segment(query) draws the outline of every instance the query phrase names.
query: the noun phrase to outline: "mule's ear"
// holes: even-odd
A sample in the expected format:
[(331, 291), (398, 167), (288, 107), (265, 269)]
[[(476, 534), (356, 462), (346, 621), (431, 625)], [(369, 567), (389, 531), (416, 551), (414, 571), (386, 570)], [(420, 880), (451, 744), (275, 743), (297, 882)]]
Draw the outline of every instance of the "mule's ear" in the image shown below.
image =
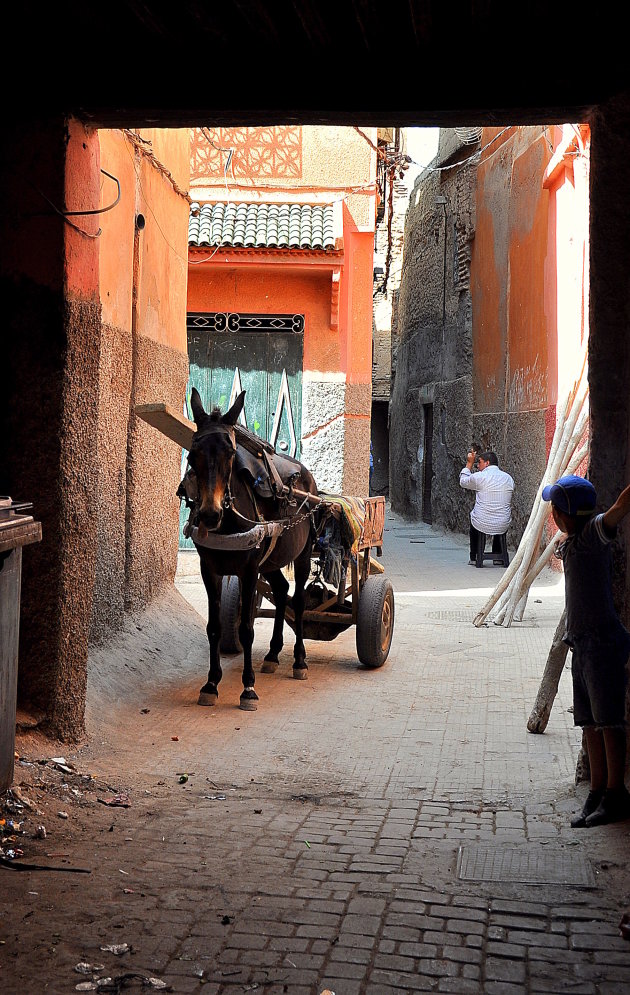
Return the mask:
[(240, 415), (244, 405), (246, 391), (244, 389), (238, 397), (237, 397), (232, 406), (225, 415), (222, 420), (223, 422), (231, 425), (235, 425)]
[(203, 406), (200, 395), (195, 387), (193, 387), (191, 392), (190, 403), (195, 423), (199, 427), (201, 421), (207, 416)]

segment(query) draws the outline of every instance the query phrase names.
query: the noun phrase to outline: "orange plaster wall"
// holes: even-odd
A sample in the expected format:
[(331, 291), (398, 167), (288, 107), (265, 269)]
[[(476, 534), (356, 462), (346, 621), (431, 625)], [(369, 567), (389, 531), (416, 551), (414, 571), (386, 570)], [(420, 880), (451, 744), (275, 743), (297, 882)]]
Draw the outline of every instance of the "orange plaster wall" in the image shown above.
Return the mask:
[[(157, 342), (186, 352), (186, 292), (188, 247), (187, 243), (189, 204), (184, 197), (176, 193), (171, 183), (144, 157), (140, 157), (139, 169), (138, 210), (145, 216), (145, 226), (140, 236), (140, 279), (138, 299), (138, 330), (140, 334)], [(190, 134), (188, 129), (160, 130), (143, 130), (142, 136), (152, 141), (152, 149), (157, 159), (167, 167), (182, 190), (187, 190), (189, 178), (190, 150), (189, 146)]]
[[(136, 214), (144, 215), (145, 225), (139, 235), (138, 306), (137, 333), (158, 343), (186, 352), (186, 306), (188, 202), (175, 192), (170, 181), (143, 156), (138, 157), (133, 147), (120, 131), (103, 131), (99, 133), (103, 169), (117, 177), (121, 186), (121, 198), (117, 206), (101, 216), (100, 287), (104, 321), (116, 327), (130, 330), (132, 317), (134, 236)], [(170, 131), (146, 131), (141, 134), (153, 143), (149, 147), (157, 158), (172, 174), (181, 189), (187, 189), (189, 162), (189, 133), (186, 128)], [(111, 204), (116, 195), (116, 183), (101, 176), (101, 207)]]
[[(73, 118), (69, 124), (65, 176), (65, 210), (70, 212), (98, 210), (100, 206), (98, 193), (99, 189), (100, 151), (97, 131), (88, 128)], [(68, 217), (69, 224), (64, 224), (65, 244), (65, 290), (68, 295), (97, 301), (99, 293), (99, 237), (94, 237), (99, 230), (100, 215), (77, 214)]]
[[(507, 280), (507, 251), (500, 252), (504, 240), (495, 232), (494, 215), (498, 214), (505, 197), (504, 189), (495, 190), (487, 167), (480, 166), (478, 174), (476, 229), (471, 260), (471, 287), (473, 322), (473, 402), (476, 411), (497, 410), (497, 404), (503, 405), (505, 369), (505, 332), (506, 326), (505, 291)], [(484, 133), (483, 144), (487, 141)]]
[(373, 236), (370, 232), (349, 231), (346, 227), (344, 216), (346, 266), (344, 275), (346, 292), (342, 301), (347, 313), (345, 340), (345, 360), (341, 368), (345, 369), (347, 382), (355, 384), (370, 384), (372, 377), (372, 305), (373, 283)]
[(332, 274), (331, 268), (307, 267), (299, 269), (281, 263), (265, 266), (219, 265), (191, 265), (189, 269), (188, 292), (188, 310), (193, 311), (229, 311), (273, 313), (299, 313), (305, 315), (304, 354), (303, 370), (328, 372), (339, 370), (341, 358), (340, 344), (344, 334), (330, 325)]
[(548, 344), (550, 331), (545, 310), (545, 263), (547, 251), (548, 223), (548, 192), (541, 187), (544, 168), (549, 157), (544, 139), (540, 138), (515, 159), (512, 172), (512, 197), (510, 203), (510, 246), (508, 332), (508, 407), (510, 411), (525, 411), (543, 408), (549, 403), (548, 380)]
[[(107, 130), (99, 133), (102, 167), (118, 179), (121, 189), (120, 201), (116, 207), (100, 216), (102, 232), (100, 243), (100, 286), (103, 322), (109, 325), (127, 330), (131, 328), (133, 243), (136, 194), (136, 180), (133, 152), (120, 131)], [(116, 184), (106, 176), (101, 176), (101, 206), (106, 207), (114, 201), (117, 193)]]
[[(549, 315), (549, 296), (547, 254), (548, 230), (548, 193), (542, 188), (543, 173), (550, 154), (544, 140), (528, 130), (506, 133), (502, 145), (479, 167), (476, 210), (477, 220), (471, 268), (471, 288), (473, 300), (473, 385), (475, 409), (480, 412), (529, 411), (545, 407), (549, 404), (548, 361), (554, 357), (548, 343), (555, 335), (553, 314)], [(485, 129), (482, 139), (484, 145), (493, 137), (496, 129)]]

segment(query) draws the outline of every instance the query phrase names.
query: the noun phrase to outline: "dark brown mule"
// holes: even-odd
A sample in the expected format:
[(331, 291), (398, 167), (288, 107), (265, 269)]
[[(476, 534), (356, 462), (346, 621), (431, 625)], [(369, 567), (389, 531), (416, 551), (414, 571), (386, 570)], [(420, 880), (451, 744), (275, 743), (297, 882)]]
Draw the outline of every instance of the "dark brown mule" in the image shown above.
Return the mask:
[(292, 599), (295, 635), (293, 675), (300, 680), (307, 677), (307, 667), (302, 631), (302, 616), (304, 608), (304, 588), (310, 572), (312, 539), (311, 507), (309, 501), (293, 495), (293, 486), (301, 492), (316, 495), (317, 487), (309, 470), (297, 461), (291, 461), (291, 488), (287, 494), (254, 491), (251, 476), (237, 472), (235, 466), (238, 461), (236, 424), (244, 404), (245, 392), (241, 393), (225, 416), (216, 408), (209, 414), (205, 412), (198, 391), (192, 388), (191, 405), (196, 427), (188, 457), (188, 486), (193, 492), (192, 537), (200, 558), (201, 573), (208, 597), (208, 635), (210, 654), (208, 681), (200, 691), (199, 704), (216, 705), (222, 672), (220, 661), (220, 602), (222, 577), (236, 575), (241, 581), (241, 613), (238, 634), (243, 650), (243, 691), (240, 697), (240, 708), (255, 710), (258, 697), (254, 689), (255, 677), (252, 662), (253, 627), (257, 579), (263, 573), (272, 588), (276, 611), (271, 643), (262, 668), (266, 673), (275, 671), (283, 644), (283, 628), (289, 585), (280, 568), (294, 563), (295, 592)]

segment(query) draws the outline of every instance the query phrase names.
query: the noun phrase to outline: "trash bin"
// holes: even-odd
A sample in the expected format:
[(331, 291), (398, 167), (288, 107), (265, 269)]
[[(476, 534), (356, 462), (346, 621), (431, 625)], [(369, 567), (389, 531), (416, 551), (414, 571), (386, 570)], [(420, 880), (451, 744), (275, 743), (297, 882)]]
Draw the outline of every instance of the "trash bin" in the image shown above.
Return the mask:
[(32, 504), (13, 502), (10, 497), (0, 496), (0, 792), (5, 790), (12, 784), (14, 769), (15, 731), (19, 638), (22, 547), (41, 540), (41, 523), (34, 520), (29, 513)]

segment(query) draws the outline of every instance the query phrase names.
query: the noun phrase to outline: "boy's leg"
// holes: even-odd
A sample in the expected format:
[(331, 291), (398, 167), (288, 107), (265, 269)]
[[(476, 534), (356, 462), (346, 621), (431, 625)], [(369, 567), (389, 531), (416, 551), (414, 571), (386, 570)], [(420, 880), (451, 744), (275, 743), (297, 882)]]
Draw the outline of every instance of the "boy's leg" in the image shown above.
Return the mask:
[(574, 828), (584, 828), (587, 824), (587, 820), (599, 807), (606, 787), (608, 773), (603, 732), (593, 726), (586, 726), (584, 730), (590, 770), (590, 789), (581, 812), (572, 819), (570, 824)]
[(626, 666), (630, 636), (622, 627), (605, 640), (598, 636), (587, 636), (574, 647), (574, 664), (578, 656), (579, 671), (574, 670), (574, 717), (577, 721), (576, 688), (580, 697), (585, 691), (593, 721), (587, 721), (587, 744), (590, 762), (595, 765), (591, 783), (605, 788), (598, 806), (586, 818), (584, 824), (589, 827), (630, 818), (630, 795), (624, 786), (625, 748), (625, 712)]
[(590, 783), (591, 791), (597, 791), (601, 793), (606, 789), (608, 781), (608, 769), (604, 735), (601, 729), (591, 726), (584, 729), (590, 769)]
[(612, 727), (602, 729), (608, 771), (606, 788), (610, 790), (618, 790), (624, 788), (626, 745), (626, 737), (624, 728)]
[(607, 727), (602, 730), (608, 771), (606, 789), (597, 808), (586, 818), (585, 825), (589, 827), (621, 821), (630, 818), (630, 794), (625, 787), (624, 778), (626, 744), (625, 729), (618, 727)]

